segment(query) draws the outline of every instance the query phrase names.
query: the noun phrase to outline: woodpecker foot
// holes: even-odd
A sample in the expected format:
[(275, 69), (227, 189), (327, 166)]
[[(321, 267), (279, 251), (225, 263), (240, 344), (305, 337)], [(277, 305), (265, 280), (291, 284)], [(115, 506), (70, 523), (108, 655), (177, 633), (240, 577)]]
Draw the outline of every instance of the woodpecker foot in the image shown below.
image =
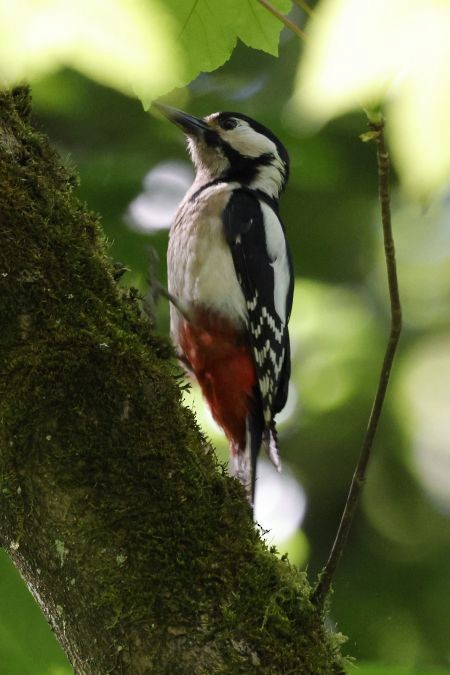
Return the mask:
[[(148, 264), (148, 271), (147, 276), (149, 287), (147, 298), (147, 304), (153, 308), (156, 307), (159, 297), (164, 297), (174, 306), (184, 319), (190, 323), (194, 322), (188, 311), (177, 298), (174, 297), (163, 284), (161, 284), (157, 278), (157, 270), (159, 263), (159, 255), (154, 247), (149, 246), (147, 250), (149, 259)], [(155, 314), (153, 310), (151, 314)]]
[(160, 296), (164, 297), (174, 306), (184, 319), (190, 323), (194, 323), (192, 317), (188, 311), (177, 298), (174, 297), (159, 281), (155, 280), (153, 283), (153, 293), (156, 294), (156, 297)]

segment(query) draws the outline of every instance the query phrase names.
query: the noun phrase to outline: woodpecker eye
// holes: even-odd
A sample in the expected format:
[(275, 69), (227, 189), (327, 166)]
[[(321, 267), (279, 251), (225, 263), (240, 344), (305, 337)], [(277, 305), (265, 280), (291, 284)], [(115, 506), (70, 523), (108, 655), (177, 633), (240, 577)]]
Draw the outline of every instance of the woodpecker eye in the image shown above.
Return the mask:
[(226, 119), (221, 119), (219, 122), (220, 127), (225, 130), (229, 130), (234, 129), (237, 125), (237, 121), (233, 118), (224, 118)]

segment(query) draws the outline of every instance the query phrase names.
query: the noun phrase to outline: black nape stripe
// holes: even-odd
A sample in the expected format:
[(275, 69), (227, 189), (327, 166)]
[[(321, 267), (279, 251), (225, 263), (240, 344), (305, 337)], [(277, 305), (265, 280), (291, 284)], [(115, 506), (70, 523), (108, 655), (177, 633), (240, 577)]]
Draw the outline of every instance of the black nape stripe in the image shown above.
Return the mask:
[(285, 168), (285, 182), (287, 182), (289, 177), (289, 168), (290, 162), (288, 153), (285, 147), (274, 133), (268, 128), (247, 115), (237, 112), (223, 112), (219, 114), (219, 119), (226, 119), (231, 117), (245, 121), (252, 128), (257, 132), (265, 136), (274, 142), (276, 148)]
[[(279, 215), (279, 207), (278, 200), (270, 196), (260, 189), (254, 189), (247, 187), (242, 188), (240, 187), (236, 189), (250, 193), (255, 196), (259, 200), (265, 203), (274, 211), (277, 216)], [(196, 201), (203, 191), (215, 185), (226, 182), (233, 182), (234, 178), (230, 180), (219, 177), (203, 185), (190, 197), (189, 201), (192, 202)]]
[[(229, 181), (234, 180), (239, 182), (244, 185), (249, 185), (257, 176), (259, 166), (268, 166), (274, 159), (273, 153), (265, 153), (257, 157), (249, 157), (241, 154), (221, 138), (219, 134), (211, 129), (205, 133), (204, 138), (206, 144), (210, 147), (220, 148), (229, 162), (230, 167), (222, 176), (223, 180)], [(268, 129), (254, 120), (238, 113), (220, 113), (219, 118), (224, 119), (231, 117), (239, 118), (245, 121), (256, 131), (267, 137), (274, 142), (284, 167), (280, 170), (283, 176), (283, 183), (286, 184), (289, 176), (289, 157), (285, 148), (273, 133)]]
[(223, 175), (224, 180), (230, 181), (234, 180), (239, 182), (244, 185), (248, 185), (257, 177), (259, 167), (265, 166), (269, 166), (275, 157), (270, 153), (266, 153), (257, 157), (247, 157), (242, 155), (226, 143), (222, 142), (222, 148), (230, 163), (230, 167)]
[(270, 164), (272, 157), (269, 153), (258, 157), (249, 157), (241, 154), (222, 139), (218, 133), (212, 130), (205, 133), (204, 139), (208, 146), (221, 149), (226, 158), (228, 159), (230, 166), (221, 176), (222, 181), (236, 181), (244, 185), (248, 185), (257, 175), (258, 167)]

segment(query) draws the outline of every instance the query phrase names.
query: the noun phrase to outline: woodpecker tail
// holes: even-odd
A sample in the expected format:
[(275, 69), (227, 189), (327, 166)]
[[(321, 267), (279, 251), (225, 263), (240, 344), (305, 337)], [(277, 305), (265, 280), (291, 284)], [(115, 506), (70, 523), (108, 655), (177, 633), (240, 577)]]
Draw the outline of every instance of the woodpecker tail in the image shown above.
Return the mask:
[(282, 466), (278, 446), (278, 433), (276, 427), (275, 421), (272, 421), (271, 426), (269, 430), (265, 430), (263, 440), (263, 444), (267, 454), (271, 462), (278, 472), (282, 472)]
[(275, 423), (273, 420), (270, 429), (265, 429), (263, 419), (261, 415), (249, 415), (247, 419), (246, 430), (246, 441), (245, 448), (241, 449), (232, 444), (232, 451), (233, 473), (244, 486), (246, 490), (248, 499), (253, 510), (255, 496), (257, 459), (262, 446), (263, 446), (271, 462), (278, 472), (281, 472), (282, 466), (278, 448), (278, 436)]

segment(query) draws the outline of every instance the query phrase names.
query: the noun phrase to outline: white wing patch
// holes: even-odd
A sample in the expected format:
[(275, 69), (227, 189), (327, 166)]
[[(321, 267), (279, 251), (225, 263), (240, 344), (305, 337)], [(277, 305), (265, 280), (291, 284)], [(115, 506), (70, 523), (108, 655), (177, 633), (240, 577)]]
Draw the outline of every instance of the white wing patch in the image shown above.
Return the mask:
[(258, 289), (254, 289), (254, 295), (246, 300), (246, 306), (248, 314), (248, 326), (250, 333), (254, 358), (257, 369), (259, 386), (263, 401), (263, 413), (266, 426), (269, 427), (273, 418), (273, 406), (277, 392), (286, 356), (286, 343), (287, 301), (290, 285), (290, 268), (285, 237), (282, 226), (275, 212), (267, 204), (260, 202), (268, 261), (273, 270), (273, 306), (266, 305), (267, 300), (260, 296)]
[(274, 302), (276, 311), (281, 321), (286, 324), (286, 300), (288, 293), (290, 281), (287, 251), (285, 238), (281, 223), (272, 209), (266, 203), (261, 203), (266, 240), (267, 249), (274, 272)]

